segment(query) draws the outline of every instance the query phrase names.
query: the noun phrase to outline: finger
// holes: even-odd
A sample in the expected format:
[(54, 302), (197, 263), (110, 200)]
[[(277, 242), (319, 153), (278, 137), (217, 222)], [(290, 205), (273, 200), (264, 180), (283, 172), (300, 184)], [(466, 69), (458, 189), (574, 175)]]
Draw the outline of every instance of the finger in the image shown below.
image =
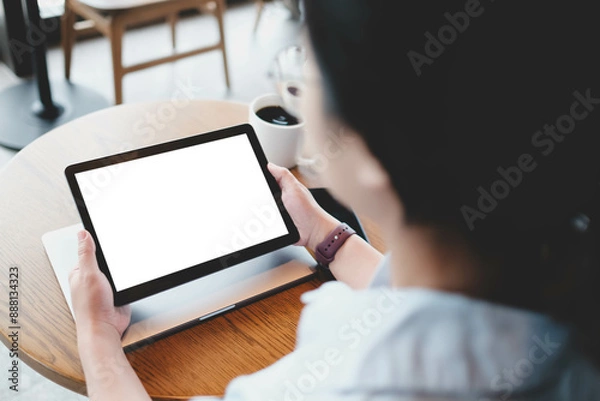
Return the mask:
[(283, 168), (271, 162), (268, 162), (267, 167), (271, 173), (278, 183), (280, 182), (282, 176), (283, 170), (282, 172)]
[(282, 189), (286, 186), (291, 184), (295, 178), (291, 172), (287, 169), (269, 162), (267, 166), (269, 170), (276, 180)]
[(95, 245), (93, 240), (90, 234), (85, 230), (83, 230), (78, 233), (79, 246), (78, 244), (78, 255), (79, 259), (78, 268), (83, 272), (90, 272), (98, 268), (97, 262), (95, 254)]

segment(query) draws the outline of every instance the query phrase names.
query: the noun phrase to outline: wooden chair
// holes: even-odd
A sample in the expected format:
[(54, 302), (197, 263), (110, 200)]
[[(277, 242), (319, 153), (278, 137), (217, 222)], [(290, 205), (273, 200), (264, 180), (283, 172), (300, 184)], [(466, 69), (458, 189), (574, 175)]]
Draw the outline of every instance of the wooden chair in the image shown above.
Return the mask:
[(265, 4), (265, 0), (255, 0), (256, 5), (257, 9), (255, 20), (253, 28), (253, 31), (256, 32), (260, 21)]
[[(295, 19), (300, 19), (300, 0), (281, 0), (284, 5), (290, 10), (292, 18)], [(255, 2), (257, 9), (255, 20), (253, 28), (253, 32), (256, 32), (265, 6), (265, 3), (269, 2), (273, 2), (275, 0), (255, 0)]]
[[(62, 19), (62, 47), (64, 55), (65, 78), (70, 80), (72, 49), (76, 38), (91, 31), (98, 31), (110, 40), (113, 66), (115, 104), (121, 104), (123, 100), (122, 85), (123, 76), (128, 73), (170, 62), (209, 51), (218, 50), (222, 52), (226, 85), (229, 89), (230, 85), (224, 33), (224, 15), (226, 7), (225, 0), (65, 0), (65, 9)], [(174, 54), (133, 65), (124, 66), (122, 62), (122, 48), (123, 36), (127, 27), (144, 22), (157, 20), (162, 18), (166, 19), (171, 27)], [(210, 13), (216, 17), (219, 30), (219, 40), (216, 44), (182, 52), (175, 52), (175, 27), (181, 11), (196, 9), (204, 13)]]

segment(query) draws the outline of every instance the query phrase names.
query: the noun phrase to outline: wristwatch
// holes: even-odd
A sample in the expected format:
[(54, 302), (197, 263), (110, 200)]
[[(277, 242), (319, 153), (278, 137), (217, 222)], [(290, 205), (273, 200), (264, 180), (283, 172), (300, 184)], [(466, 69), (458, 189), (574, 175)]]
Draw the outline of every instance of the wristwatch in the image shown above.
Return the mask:
[(315, 253), (315, 257), (318, 263), (323, 267), (328, 268), (330, 263), (334, 260), (336, 253), (343, 244), (351, 235), (356, 234), (356, 231), (346, 223), (340, 223), (316, 248)]

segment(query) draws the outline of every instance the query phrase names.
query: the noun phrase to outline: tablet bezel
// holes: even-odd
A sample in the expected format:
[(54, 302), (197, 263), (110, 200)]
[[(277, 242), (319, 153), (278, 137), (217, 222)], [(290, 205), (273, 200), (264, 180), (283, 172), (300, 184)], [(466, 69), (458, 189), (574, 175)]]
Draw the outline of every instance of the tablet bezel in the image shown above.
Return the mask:
[[(83, 225), (93, 238), (96, 244), (96, 256), (100, 269), (107, 277), (112, 289), (116, 306), (124, 305), (158, 293), (199, 278), (206, 276), (283, 247), (294, 244), (299, 240), (299, 233), (281, 199), (281, 189), (267, 167), (267, 160), (252, 125), (245, 123), (162, 143), (72, 164), (66, 167), (64, 172)], [(173, 273), (142, 283), (132, 287), (117, 291), (103, 253), (102, 246), (98, 238), (76, 177), (78, 173), (177, 150), (218, 140), (232, 137), (238, 135), (246, 135), (250, 143), (288, 232), (287, 234), (211, 260), (188, 267)]]

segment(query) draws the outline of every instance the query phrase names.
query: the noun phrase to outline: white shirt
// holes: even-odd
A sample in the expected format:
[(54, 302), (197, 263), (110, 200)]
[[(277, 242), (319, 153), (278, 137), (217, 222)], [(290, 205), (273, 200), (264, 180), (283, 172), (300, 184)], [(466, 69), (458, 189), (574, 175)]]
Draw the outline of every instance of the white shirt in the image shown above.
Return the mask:
[(196, 401), (222, 400), (231, 401), (303, 401), (326, 400), (330, 401), (453, 400), (493, 401), (522, 400), (556, 401), (561, 400), (600, 401), (600, 373), (572, 347), (569, 329), (543, 315), (487, 302), (452, 293), (418, 288), (394, 289), (390, 288), (389, 255), (386, 256), (368, 289), (357, 291), (340, 282), (325, 282), (320, 288), (303, 294), (302, 300), (305, 304), (299, 323), (295, 350), (272, 365), (255, 373), (235, 378), (227, 387), (223, 398), (195, 397)]

